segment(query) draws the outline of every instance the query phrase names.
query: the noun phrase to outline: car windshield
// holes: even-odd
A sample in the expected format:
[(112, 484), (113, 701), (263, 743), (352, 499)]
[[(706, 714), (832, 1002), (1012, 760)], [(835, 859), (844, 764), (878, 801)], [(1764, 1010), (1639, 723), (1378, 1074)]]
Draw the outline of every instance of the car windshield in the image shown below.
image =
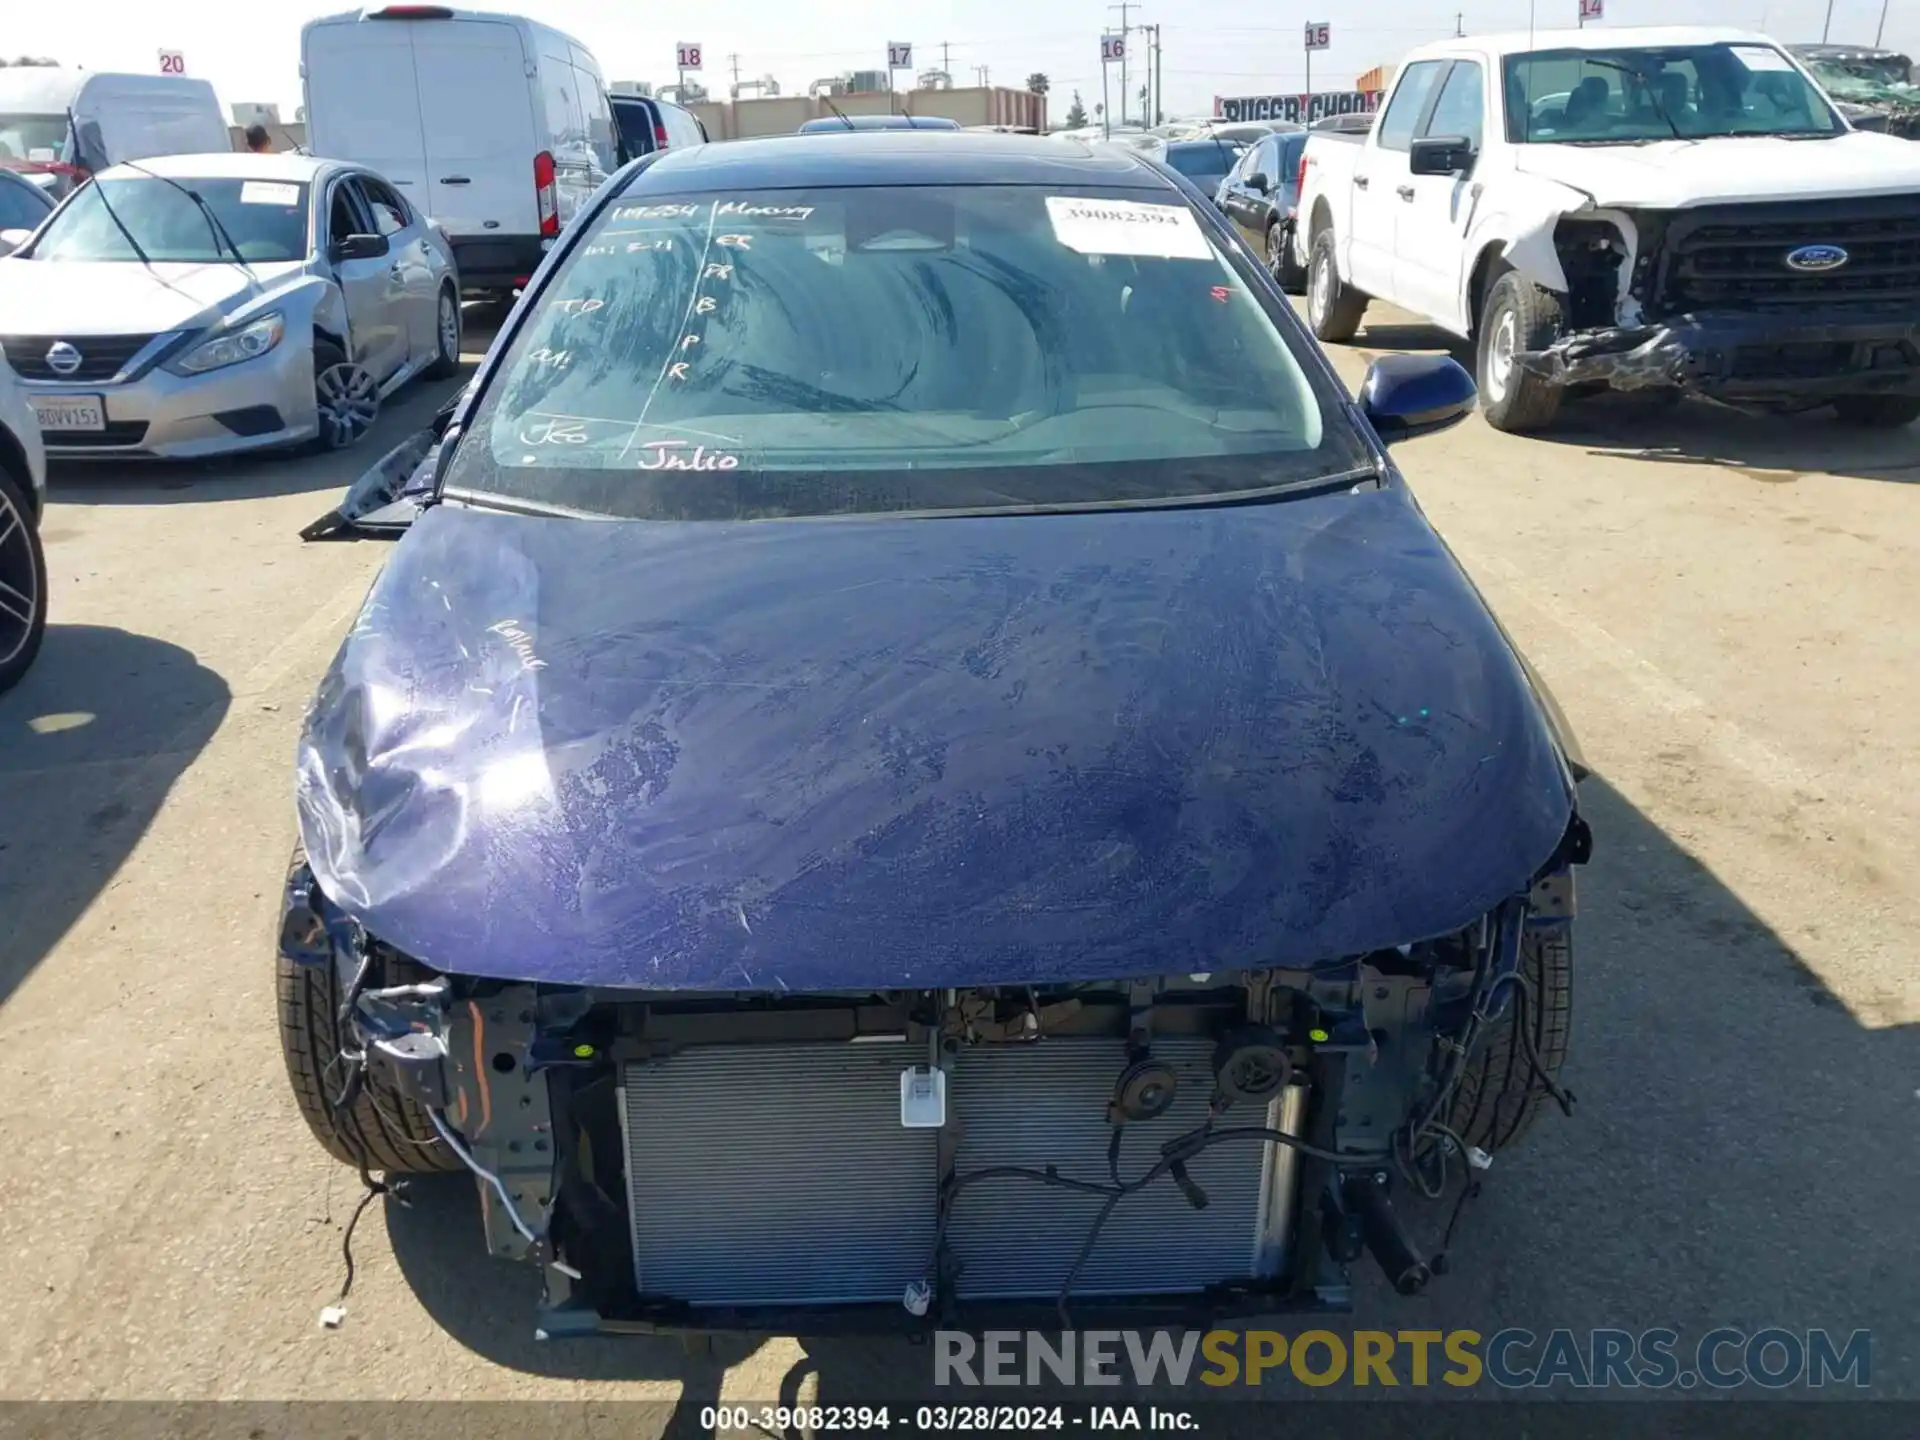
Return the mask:
[(444, 478), (448, 491), (503, 497), (533, 507), (642, 518), (727, 519), (891, 511), (975, 511), (1168, 503), (1257, 495), (1371, 471), (1371, 455), (1321, 374), (1304, 366), (1272, 313), (1180, 201), (1167, 192), (987, 186), (827, 189), (646, 197), (609, 204), (572, 246), (507, 347)]
[(1513, 143), (1621, 144), (1664, 139), (1767, 135), (1829, 136), (1844, 133), (1845, 127), (1818, 90), (1777, 47), (1756, 42), (1664, 47), (1541, 51), (1510, 56), (1505, 63), (1508, 140)]
[(1920, 86), (1910, 82), (1910, 66), (1901, 57), (1891, 57), (1889, 61), (1873, 60), (1841, 61), (1829, 59), (1805, 61), (1809, 69), (1831, 95), (1838, 99), (1871, 103), (1891, 101), (1920, 106)]
[(306, 258), (308, 185), (289, 181), (176, 177), (174, 183), (148, 176), (101, 178), (77, 192), (50, 224), (32, 250), (35, 260), (97, 262), (139, 261), (142, 252), (152, 262), (233, 263), (233, 256), (186, 191), (196, 192), (213, 212), (244, 259), (255, 264), (296, 261)]
[(1223, 178), (1246, 147), (1240, 142), (1219, 141), (1206, 143), (1176, 143), (1165, 147), (1164, 158), (1169, 166), (1206, 188)]
[(57, 158), (64, 148), (68, 132), (68, 120), (64, 114), (47, 115), (35, 114), (0, 114), (0, 160), (27, 160), (33, 158), (33, 151), (50, 152)]

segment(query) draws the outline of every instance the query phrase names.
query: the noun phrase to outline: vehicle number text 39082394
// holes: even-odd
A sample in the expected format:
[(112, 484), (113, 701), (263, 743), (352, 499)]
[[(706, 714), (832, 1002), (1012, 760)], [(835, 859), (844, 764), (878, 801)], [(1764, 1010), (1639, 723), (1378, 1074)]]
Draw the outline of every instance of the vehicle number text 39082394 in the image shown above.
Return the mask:
[(1069, 1428), (1069, 1419), (1062, 1406), (980, 1405), (918, 1405), (911, 1411), (884, 1406), (825, 1405), (786, 1407), (727, 1405), (703, 1408), (699, 1427), (708, 1432), (755, 1430), (777, 1434), (830, 1432), (867, 1433), (898, 1430), (902, 1433), (1061, 1432)]

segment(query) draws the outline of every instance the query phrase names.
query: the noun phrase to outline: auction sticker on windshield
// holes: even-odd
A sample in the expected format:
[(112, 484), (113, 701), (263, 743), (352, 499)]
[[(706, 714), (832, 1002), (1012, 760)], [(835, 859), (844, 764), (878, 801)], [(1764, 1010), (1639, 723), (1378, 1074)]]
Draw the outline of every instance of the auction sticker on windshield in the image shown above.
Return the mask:
[(298, 184), (277, 182), (247, 181), (241, 186), (240, 203), (249, 204), (289, 206), (299, 204), (300, 192)]
[(1083, 254), (1209, 260), (1214, 257), (1190, 210), (1183, 205), (1157, 204), (1117, 199), (1047, 196), (1045, 203), (1056, 239), (1067, 248)]

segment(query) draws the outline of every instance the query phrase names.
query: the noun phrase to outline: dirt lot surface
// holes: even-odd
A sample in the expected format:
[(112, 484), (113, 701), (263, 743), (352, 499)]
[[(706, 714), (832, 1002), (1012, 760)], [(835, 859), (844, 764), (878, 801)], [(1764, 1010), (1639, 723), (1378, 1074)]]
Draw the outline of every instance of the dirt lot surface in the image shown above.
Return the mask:
[[(1583, 877), (1571, 1122), (1548, 1116), (1468, 1213), (1452, 1273), (1413, 1303), (1366, 1282), (1354, 1324), (1389, 1329), (1782, 1326), (1873, 1330), (1872, 1385), (1881, 1394), (1920, 1398), (1920, 964), (1920, 431), (1861, 436), (1822, 418), (1780, 423), (1609, 399), (1578, 408), (1552, 439), (1502, 437), (1475, 420), (1399, 453), (1421, 502), (1571, 718), (1595, 773), (1584, 789), (1599, 853)], [(349, 1318), (335, 1331), (315, 1321), (342, 1284), (341, 1233), (359, 1187), (312, 1143), (291, 1104), (275, 1030), (269, 930), (292, 826), (290, 761), (303, 707), (385, 552), (380, 544), (302, 545), (295, 535), (361, 467), (431, 412), (445, 387), (412, 390), (353, 456), (208, 467), (57, 469), (46, 528), (55, 619), (36, 672), (0, 705), (0, 1309), (0, 1394), (7, 1398), (682, 1399), (676, 1432), (714, 1397), (858, 1403), (927, 1393), (927, 1351), (892, 1342), (720, 1344), (712, 1359), (689, 1359), (677, 1341), (536, 1343), (531, 1276), (483, 1257), (473, 1187), (459, 1178), (419, 1187), (411, 1209), (375, 1204), (359, 1227)], [(1373, 355), (1438, 346), (1435, 335), (1379, 316), (1335, 361), (1351, 382)]]

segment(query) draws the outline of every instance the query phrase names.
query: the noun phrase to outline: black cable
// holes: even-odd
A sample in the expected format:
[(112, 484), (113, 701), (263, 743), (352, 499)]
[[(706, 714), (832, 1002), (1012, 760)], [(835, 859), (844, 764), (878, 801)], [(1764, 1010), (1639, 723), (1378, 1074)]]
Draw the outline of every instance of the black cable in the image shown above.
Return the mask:
[(1520, 1003), (1516, 1020), (1524, 1052), (1532, 1072), (1566, 1117), (1571, 1118), (1576, 1096), (1560, 1086), (1556, 1079), (1546, 1068), (1539, 1055), (1536, 1042), (1529, 1025), (1530, 1015), (1528, 1006), (1538, 1003), (1532, 979), (1524, 975), (1516, 975)]

